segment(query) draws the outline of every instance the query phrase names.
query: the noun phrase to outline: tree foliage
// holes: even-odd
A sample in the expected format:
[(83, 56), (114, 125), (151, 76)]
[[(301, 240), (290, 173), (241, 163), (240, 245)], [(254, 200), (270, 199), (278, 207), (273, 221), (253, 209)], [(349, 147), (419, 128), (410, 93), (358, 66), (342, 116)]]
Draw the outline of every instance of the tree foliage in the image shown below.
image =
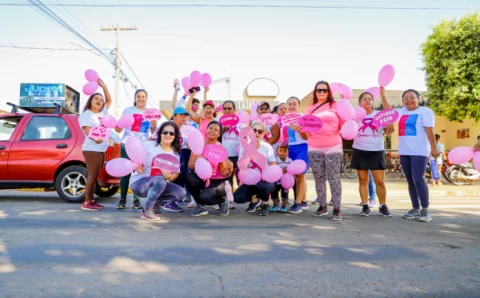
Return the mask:
[(450, 121), (461, 121), (468, 117), (480, 121), (480, 13), (469, 13), (459, 20), (445, 20), (434, 27), (432, 33), (421, 47), (426, 75), (428, 105), (439, 115), (447, 117)]

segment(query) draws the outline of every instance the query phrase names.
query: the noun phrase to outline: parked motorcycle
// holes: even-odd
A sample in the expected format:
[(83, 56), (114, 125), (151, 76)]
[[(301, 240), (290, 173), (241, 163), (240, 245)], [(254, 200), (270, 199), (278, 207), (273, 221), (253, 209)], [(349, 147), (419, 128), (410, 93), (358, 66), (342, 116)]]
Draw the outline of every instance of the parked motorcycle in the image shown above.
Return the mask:
[[(444, 160), (442, 164), (441, 173), (440, 173), (449, 183), (453, 183), (451, 179), (447, 173), (448, 167), (453, 165), (449, 163), (450, 162)], [(430, 163), (428, 163), (427, 166), (425, 176), (426, 179), (432, 179), (432, 176)]]
[(480, 172), (477, 171), (472, 163), (469, 162), (457, 165), (452, 165), (446, 170), (445, 174), (450, 178), (451, 182), (455, 185), (463, 185), (475, 183), (480, 182)]

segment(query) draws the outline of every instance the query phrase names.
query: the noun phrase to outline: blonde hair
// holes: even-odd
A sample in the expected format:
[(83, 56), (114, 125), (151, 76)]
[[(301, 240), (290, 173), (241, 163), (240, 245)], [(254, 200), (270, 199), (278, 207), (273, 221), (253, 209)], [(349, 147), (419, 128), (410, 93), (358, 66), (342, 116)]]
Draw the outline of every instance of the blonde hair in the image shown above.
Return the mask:
[(266, 128), (265, 126), (262, 122), (258, 121), (254, 121), (256, 122), (252, 122), (250, 126), (250, 128), (252, 128), (256, 125), (260, 125), (265, 132)]

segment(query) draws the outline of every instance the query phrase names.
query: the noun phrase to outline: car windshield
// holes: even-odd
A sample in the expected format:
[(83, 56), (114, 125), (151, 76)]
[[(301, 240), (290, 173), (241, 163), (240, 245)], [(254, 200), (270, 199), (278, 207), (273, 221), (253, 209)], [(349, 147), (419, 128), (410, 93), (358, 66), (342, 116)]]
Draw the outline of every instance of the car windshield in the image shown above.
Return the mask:
[(18, 116), (14, 116), (12, 117), (6, 117), (0, 118), (0, 141), (9, 141), (16, 127), (22, 118)]

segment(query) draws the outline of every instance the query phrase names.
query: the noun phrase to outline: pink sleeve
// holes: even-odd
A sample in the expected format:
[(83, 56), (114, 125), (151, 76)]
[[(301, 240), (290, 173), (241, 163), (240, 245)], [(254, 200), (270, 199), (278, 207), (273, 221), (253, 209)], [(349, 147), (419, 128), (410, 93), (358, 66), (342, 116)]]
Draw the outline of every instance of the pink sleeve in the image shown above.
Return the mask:
[(338, 115), (336, 108), (336, 101), (333, 106), (335, 108), (336, 114), (339, 120), (339, 128), (341, 128), (346, 121)]

